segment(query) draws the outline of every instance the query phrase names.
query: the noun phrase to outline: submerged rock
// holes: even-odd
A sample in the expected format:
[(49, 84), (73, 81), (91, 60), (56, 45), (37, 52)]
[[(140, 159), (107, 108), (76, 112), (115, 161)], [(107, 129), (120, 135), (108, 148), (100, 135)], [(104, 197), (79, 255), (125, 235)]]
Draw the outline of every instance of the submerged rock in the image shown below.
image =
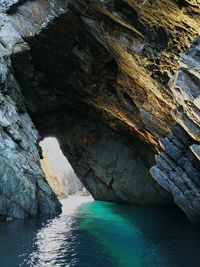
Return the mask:
[[(124, 1), (120, 0), (106, 1), (61, 0), (35, 1), (6, 0), (1, 4), (0, 63), (2, 102), (9, 102), (8, 109), (2, 107), (3, 114), (0, 118), (2, 137), (1, 145), (6, 144), (0, 153), (2, 164), (0, 189), (2, 193), (0, 204), (0, 214), (13, 217), (26, 217), (27, 213), (34, 215), (48, 210), (53, 213), (60, 209), (54, 194), (45, 181), (44, 176), (39, 167), (38, 137), (35, 126), (42, 137), (51, 135), (57, 137), (65, 154), (83, 183), (96, 199), (143, 204), (167, 204), (172, 202), (172, 197), (176, 203), (192, 221), (199, 222), (200, 215), (199, 188), (200, 171), (199, 166), (199, 106), (200, 83), (199, 76), (199, 56), (200, 8), (197, 1), (170, 1), (166, 0), (148, 1)], [(26, 174), (21, 170), (25, 164)], [(17, 177), (13, 181), (7, 177)], [(22, 126), (16, 126), (19, 120)]]

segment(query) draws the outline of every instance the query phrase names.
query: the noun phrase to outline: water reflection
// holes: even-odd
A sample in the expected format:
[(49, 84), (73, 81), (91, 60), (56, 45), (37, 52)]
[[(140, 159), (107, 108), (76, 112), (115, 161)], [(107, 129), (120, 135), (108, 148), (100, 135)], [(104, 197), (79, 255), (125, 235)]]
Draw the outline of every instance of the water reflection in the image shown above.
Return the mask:
[(81, 243), (77, 239), (75, 234), (76, 228), (75, 223), (77, 214), (76, 216), (77, 209), (81, 204), (89, 202), (93, 202), (92, 197), (87, 197), (73, 196), (63, 201), (63, 211), (62, 215), (47, 222), (42, 225), (44, 226), (37, 233), (35, 238), (34, 245), (35, 249), (28, 257), (24, 257), (23, 261), (19, 266), (36, 266), (40, 267), (51, 266), (73, 266), (74, 263), (78, 265), (78, 261), (74, 261), (74, 257), (76, 255), (70, 247), (75, 243), (76, 245)]
[(146, 207), (133, 207), (102, 202), (95, 202), (90, 199), (82, 197), (75, 199), (71, 198), (70, 210), (65, 203), (63, 214), (53, 219), (45, 218), (40, 218), (36, 220), (22, 221), (14, 221), (0, 225), (0, 252), (1, 266), (6, 267), (24, 266), (37, 267), (64, 266), (113, 267), (198, 267), (200, 260), (198, 249), (200, 245), (200, 230), (189, 223), (183, 214), (178, 209)]

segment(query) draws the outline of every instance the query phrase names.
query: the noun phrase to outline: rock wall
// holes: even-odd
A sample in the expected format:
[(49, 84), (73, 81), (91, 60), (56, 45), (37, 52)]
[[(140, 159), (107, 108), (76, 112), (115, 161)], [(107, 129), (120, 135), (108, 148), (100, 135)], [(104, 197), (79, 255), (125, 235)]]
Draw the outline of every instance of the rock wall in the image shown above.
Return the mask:
[(190, 219), (195, 222), (199, 222), (200, 198), (199, 194), (200, 180), (200, 152), (199, 146), (200, 136), (200, 97), (200, 38), (197, 38), (190, 49), (181, 56), (180, 66), (175, 76), (171, 80), (169, 84), (174, 98), (177, 102), (177, 107), (172, 110), (172, 113), (177, 124), (167, 136), (159, 141), (163, 151), (159, 156), (156, 156), (157, 165), (150, 170), (155, 179), (168, 191), (172, 194), (177, 205), (181, 207)]
[(149, 147), (138, 139), (131, 140), (127, 137), (121, 135), (112, 130), (105, 124), (91, 118), (81, 118), (73, 114), (66, 116), (66, 122), (62, 129), (57, 135), (62, 145), (62, 150), (66, 152), (68, 158), (77, 174), (89, 192), (93, 195), (94, 199), (129, 203), (136, 204), (171, 204), (171, 197), (161, 188), (149, 174), (149, 169), (151, 165), (150, 159), (153, 158), (153, 151), (149, 150)]
[(45, 213), (50, 214), (55, 213), (59, 213), (61, 205), (57, 200), (55, 195), (46, 182), (44, 175), (39, 166), (38, 138), (38, 134), (26, 110), (24, 103), (24, 99), (20, 92), (20, 88), (14, 77), (12, 67), (9, 59), (10, 55), (17, 47), (21, 39), (11, 26), (5, 16), (1, 15), (0, 18), (1, 23), (0, 42), (0, 216), (4, 218), (8, 217), (17, 218), (24, 218), (34, 216), (39, 213)]
[[(200, 32), (200, 8), (197, 0), (157, 0), (153, 1), (129, 0), (112, 0), (108, 1), (92, 0), (87, 1), (79, 0), (44, 0), (28, 1), (10, 0), (1, 5), (2, 26), (6, 28), (1, 33), (1, 43), (8, 54), (3, 66), (11, 59), (15, 81), (20, 87), (29, 114), (42, 137), (52, 135), (58, 138), (64, 152), (84, 184), (96, 199), (134, 203), (170, 203), (173, 196), (175, 201), (192, 221), (198, 222), (200, 213), (199, 200), (199, 111), (199, 39), (196, 39)], [(22, 102), (14, 98), (14, 103), (18, 104)], [(159, 154), (154, 162), (154, 154)], [(192, 48), (188, 49), (196, 38)], [(15, 95), (16, 85), (13, 89)], [(152, 176), (149, 173), (150, 167)]]

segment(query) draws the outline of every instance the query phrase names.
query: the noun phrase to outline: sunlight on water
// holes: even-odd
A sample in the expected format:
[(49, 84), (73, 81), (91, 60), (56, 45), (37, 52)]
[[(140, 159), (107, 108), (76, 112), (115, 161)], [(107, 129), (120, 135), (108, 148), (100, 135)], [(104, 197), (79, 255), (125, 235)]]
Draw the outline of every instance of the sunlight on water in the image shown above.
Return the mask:
[[(30, 266), (50, 266), (47, 264), (51, 263), (51, 266), (62, 266), (62, 260), (65, 264), (65, 259), (62, 259), (64, 255), (68, 253), (69, 245), (74, 240), (73, 233), (73, 224), (75, 219), (74, 216), (69, 216), (76, 213), (77, 208), (83, 204), (83, 203), (92, 202), (93, 200), (91, 196), (86, 197), (76, 196), (72, 196), (68, 198), (61, 201), (63, 206), (62, 211), (63, 211), (62, 216), (55, 219), (51, 221), (43, 228), (38, 232), (36, 238), (35, 245), (37, 249), (29, 257), (28, 261), (25, 261), (24, 264)], [(68, 235), (69, 242), (66, 242), (66, 238)], [(59, 260), (59, 265), (55, 265)]]
[(190, 224), (183, 214), (178, 209), (153, 207), (133, 207), (111, 203), (93, 201), (91, 197), (73, 196), (68, 199), (63, 201), (63, 214), (52, 219), (43, 217), (25, 221), (14, 221), (0, 224), (0, 266), (5, 267), (22, 267), (26, 266), (35, 267), (65, 267), (69, 266), (100, 267), (198, 267), (200, 262), (200, 256), (199, 252), (200, 242), (200, 230), (196, 227)]
[(73, 213), (77, 210), (78, 206), (79, 208), (82, 204), (90, 202), (92, 203), (94, 201), (92, 197), (93, 196), (84, 196), (73, 195), (75, 196), (71, 196), (68, 198), (61, 200), (62, 205), (62, 215), (68, 215)]

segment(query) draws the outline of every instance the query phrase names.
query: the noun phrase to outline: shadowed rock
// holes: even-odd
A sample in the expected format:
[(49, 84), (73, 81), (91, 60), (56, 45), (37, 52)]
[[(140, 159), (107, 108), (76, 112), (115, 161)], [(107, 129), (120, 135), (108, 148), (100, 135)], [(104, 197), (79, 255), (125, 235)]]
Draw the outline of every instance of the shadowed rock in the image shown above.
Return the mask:
[[(14, 0), (1, 3), (1, 30), (0, 35), (1, 55), (2, 98), (12, 100), (11, 107), (15, 109), (10, 124), (15, 124), (15, 118), (20, 122), (25, 115), (28, 121), (15, 130), (7, 128), (7, 121), (1, 120), (3, 144), (9, 134), (14, 144), (14, 150), (6, 142), (6, 148), (0, 154), (3, 162), (4, 155), (12, 155), (8, 171), (3, 171), (8, 178), (12, 166), (17, 178), (14, 186), (6, 180), (0, 187), (8, 190), (3, 196), (8, 196), (11, 202), (15, 190), (20, 210), (16, 217), (21, 217), (22, 210), (30, 211), (32, 204), (34, 214), (41, 212), (57, 212), (59, 205), (53, 193), (45, 181), (44, 176), (39, 167), (38, 136), (34, 124), (42, 137), (52, 135), (58, 138), (62, 148), (83, 183), (96, 199), (142, 204), (153, 203), (162, 204), (171, 202), (170, 194), (191, 220), (199, 222), (199, 161), (197, 147), (199, 143), (199, 39), (187, 50), (199, 33), (199, 7), (195, 0), (181, 1), (158, 0), (154, 1), (109, 1), (55, 0), (19, 1)], [(27, 174), (21, 174), (20, 163), (24, 159), (28, 162), (28, 174), (34, 166), (31, 177)], [(25, 193), (21, 193), (20, 177), (28, 183)], [(3, 215), (12, 213), (15, 207), (4, 209)], [(150, 168), (155, 165), (154, 154), (160, 154), (156, 158), (157, 165), (150, 170), (155, 180), (149, 174)], [(27, 192), (28, 188), (33, 188), (32, 196)], [(23, 203), (22, 195), (26, 200), (26, 206)], [(10, 114), (7, 108), (4, 114)], [(2, 199), (2, 207), (6, 207)]]

